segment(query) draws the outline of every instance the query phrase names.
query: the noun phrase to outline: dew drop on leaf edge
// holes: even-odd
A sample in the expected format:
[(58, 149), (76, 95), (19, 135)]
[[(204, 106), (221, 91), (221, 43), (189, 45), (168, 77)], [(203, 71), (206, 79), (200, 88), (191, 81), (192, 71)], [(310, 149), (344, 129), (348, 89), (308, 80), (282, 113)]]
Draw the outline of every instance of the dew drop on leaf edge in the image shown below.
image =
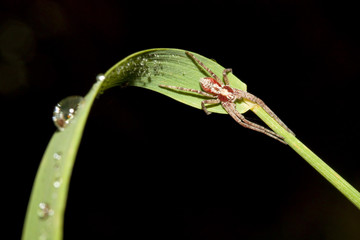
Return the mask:
[(105, 80), (105, 75), (101, 73), (102, 74), (98, 74), (96, 77), (97, 82), (101, 82)]
[(76, 115), (77, 110), (80, 108), (84, 101), (84, 98), (81, 96), (69, 96), (60, 101), (55, 107), (53, 112), (53, 116), (52, 119), (55, 125), (58, 129), (58, 130), (62, 131), (69, 125), (70, 125), (72, 121)]

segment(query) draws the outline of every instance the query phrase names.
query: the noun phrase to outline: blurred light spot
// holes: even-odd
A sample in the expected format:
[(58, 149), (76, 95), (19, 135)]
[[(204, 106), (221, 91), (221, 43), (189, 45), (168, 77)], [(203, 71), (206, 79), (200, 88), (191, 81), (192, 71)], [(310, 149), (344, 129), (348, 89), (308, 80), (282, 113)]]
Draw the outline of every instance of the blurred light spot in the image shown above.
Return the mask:
[(19, 21), (13, 20), (9, 20), (0, 25), (0, 94), (6, 94), (18, 90), (18, 89), (27, 85), (27, 81), (26, 77), (27, 73), (25, 62), (29, 60), (33, 57), (35, 43), (33, 31), (29, 26)]

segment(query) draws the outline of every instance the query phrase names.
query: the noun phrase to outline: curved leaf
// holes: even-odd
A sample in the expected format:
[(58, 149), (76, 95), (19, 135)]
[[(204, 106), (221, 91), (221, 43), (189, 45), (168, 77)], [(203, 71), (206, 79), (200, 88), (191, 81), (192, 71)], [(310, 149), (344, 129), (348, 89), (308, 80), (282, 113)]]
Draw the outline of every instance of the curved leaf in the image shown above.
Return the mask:
[[(139, 52), (129, 56), (118, 63), (105, 73), (105, 81), (97, 81), (86, 96), (81, 108), (77, 112), (74, 121), (62, 131), (56, 131), (50, 141), (42, 159), (33, 187), (24, 225), (22, 239), (26, 240), (39, 239), (62, 239), (63, 220), (71, 174), (85, 124), (93, 102), (97, 95), (114, 86), (136, 86), (154, 90), (198, 109), (204, 97), (193, 94), (173, 91), (159, 87), (159, 84), (183, 86), (200, 90), (199, 79), (208, 74), (188, 57), (184, 50), (172, 49), (152, 49)], [(220, 77), (224, 68), (215, 62), (199, 55), (194, 54)], [(247, 86), (233, 75), (229, 73), (229, 80), (234, 87), (245, 90)], [(219, 106), (209, 108), (210, 112), (227, 113)], [(247, 104), (239, 103), (237, 108), (242, 112), (248, 110)]]
[[(84, 105), (77, 111), (75, 120), (63, 131), (56, 131), (49, 143), (42, 159), (34, 184), (28, 208), (24, 226), (22, 239), (26, 240), (41, 239), (62, 239), (63, 220), (71, 174), (79, 144), (88, 115), (94, 100), (97, 95), (114, 86), (134, 86), (141, 87), (156, 91), (193, 107), (201, 108), (201, 101), (205, 98), (196, 94), (175, 91), (159, 87), (160, 84), (191, 88), (200, 90), (199, 79), (207, 75), (205, 71), (186, 55), (184, 50), (174, 49), (150, 49), (133, 54), (118, 63), (105, 73), (105, 81), (98, 81), (85, 97)], [(264, 111), (257, 106), (242, 101), (236, 104), (238, 111), (242, 113), (247, 111), (249, 107), (275, 131), (284, 137), (286, 142), (330, 182), (336, 187), (351, 201), (360, 209), (360, 194), (356, 190), (291, 134), (287, 132)], [(193, 54), (221, 78), (224, 68), (215, 62), (200, 55)], [(233, 75), (228, 74), (231, 87), (246, 90), (246, 85)], [(226, 113), (221, 106), (217, 105), (207, 109), (212, 112), (221, 113)]]
[[(205, 97), (194, 93), (180, 92), (159, 87), (159, 84), (177, 86), (201, 90), (199, 83), (199, 78), (210, 75), (205, 70), (185, 54), (185, 50), (173, 49), (151, 49), (136, 53), (124, 59), (111, 68), (106, 74), (106, 79), (103, 85), (103, 91), (116, 85), (125, 86), (134, 86), (146, 88), (163, 94), (183, 103), (199, 109), (201, 108), (201, 102)], [(217, 75), (221, 79), (224, 68), (214, 61), (197, 54), (192, 53), (199, 59)], [(231, 86), (245, 91), (247, 86), (231, 73), (228, 76)], [(225, 110), (219, 105), (208, 107), (211, 112), (226, 114)], [(241, 101), (237, 106), (238, 111), (242, 113), (246, 112), (250, 106)]]

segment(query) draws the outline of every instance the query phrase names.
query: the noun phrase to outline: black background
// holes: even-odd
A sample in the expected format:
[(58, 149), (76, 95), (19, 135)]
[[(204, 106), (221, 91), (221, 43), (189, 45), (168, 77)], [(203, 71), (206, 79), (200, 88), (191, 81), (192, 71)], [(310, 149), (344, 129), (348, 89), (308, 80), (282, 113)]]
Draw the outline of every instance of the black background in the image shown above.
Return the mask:
[[(3, 219), (8, 227), (1, 232), (5, 235), (9, 233), (16, 239), (20, 238), (29, 195), (40, 159), (55, 128), (51, 120), (53, 105), (68, 95), (85, 95), (95, 81), (95, 76), (130, 54), (147, 48), (168, 47), (190, 50), (214, 59), (223, 66), (233, 68), (234, 74), (248, 84), (248, 91), (263, 99), (297, 135), (302, 141), (356, 188), (360, 190), (359, 138), (358, 111), (358, 82), (360, 78), (359, 17), (358, 8), (349, 1), (336, 2), (303, 0), (299, 1), (278, 0), (272, 1), (167, 1), (129, 2), (117, 1), (8, 1), (0, 1), (0, 100), (2, 135), (2, 163), (4, 214)], [(360, 235), (360, 213), (355, 207), (290, 148), (265, 136), (240, 127), (229, 116), (212, 114), (208, 117), (201, 111), (179, 103), (157, 93), (138, 88), (115, 88), (109, 90), (96, 101), (89, 117), (74, 169), (65, 219), (65, 239), (137, 239), (146, 238), (169, 239), (358, 239)], [(254, 120), (255, 115), (247, 112), (247, 116)]]

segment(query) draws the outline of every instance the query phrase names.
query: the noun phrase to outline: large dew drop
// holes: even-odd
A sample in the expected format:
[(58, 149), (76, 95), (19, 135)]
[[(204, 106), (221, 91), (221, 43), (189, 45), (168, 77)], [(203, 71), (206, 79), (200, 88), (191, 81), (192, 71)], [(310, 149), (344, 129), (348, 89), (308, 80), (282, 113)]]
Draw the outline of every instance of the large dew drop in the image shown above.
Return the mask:
[(84, 98), (80, 96), (71, 96), (62, 100), (55, 106), (52, 119), (53, 119), (55, 126), (61, 131), (63, 131), (71, 122), (74, 118), (78, 109), (80, 108), (84, 101)]

